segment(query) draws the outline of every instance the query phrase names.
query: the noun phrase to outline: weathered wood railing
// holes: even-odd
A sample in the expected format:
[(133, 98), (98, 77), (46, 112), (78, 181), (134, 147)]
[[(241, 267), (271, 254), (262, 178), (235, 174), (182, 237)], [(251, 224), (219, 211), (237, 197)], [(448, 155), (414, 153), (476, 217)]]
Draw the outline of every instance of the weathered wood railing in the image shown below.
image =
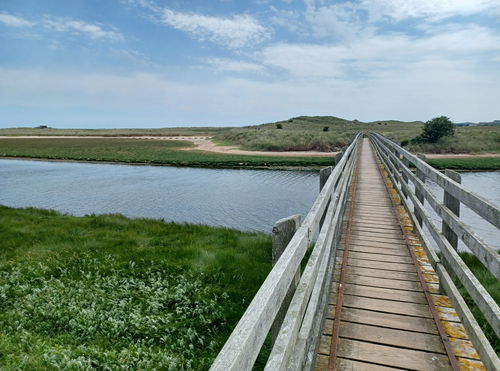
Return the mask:
[[(499, 254), (485, 242), (458, 216), (460, 203), (464, 204), (495, 228), (500, 228), (500, 208), (484, 198), (466, 189), (458, 181), (461, 179), (451, 172), (443, 174), (427, 164), (420, 156), (415, 156), (385, 137), (377, 133), (370, 133), (370, 138), (381, 161), (387, 170), (407, 211), (413, 220), (418, 233), (425, 243), (428, 256), (432, 265), (439, 277), (441, 286), (452, 301), (471, 339), (487, 368), (493, 370), (500, 369), (499, 359), (452, 280), (457, 277), (497, 335), (500, 336), (500, 310), (497, 304), (462, 260), (457, 251), (457, 242), (459, 238), (493, 275), (498, 279), (500, 275), (500, 263)], [(425, 179), (430, 179), (444, 190), (444, 199), (442, 203), (425, 184)], [(423, 205), (426, 200), (442, 221), (442, 232), (435, 226)], [(440, 256), (431, 248), (433, 241), (439, 248)], [(422, 232), (424, 226), (428, 229), (432, 241)], [(410, 163), (416, 170), (415, 175), (410, 168)]]
[(319, 231), (314, 247), (292, 298), (266, 366), (266, 370), (304, 369), (312, 364), (324, 319), (330, 279), (335, 263), (335, 250), (340, 238), (344, 207), (347, 199), (348, 189), (354, 170), (361, 134), (357, 134), (332, 171), (311, 209), (291, 239), (250, 304), (212, 365), (211, 370), (225, 371), (234, 370), (251, 370), (265, 340), (285, 300), (290, 287), (293, 283), (302, 261), (315, 235)]

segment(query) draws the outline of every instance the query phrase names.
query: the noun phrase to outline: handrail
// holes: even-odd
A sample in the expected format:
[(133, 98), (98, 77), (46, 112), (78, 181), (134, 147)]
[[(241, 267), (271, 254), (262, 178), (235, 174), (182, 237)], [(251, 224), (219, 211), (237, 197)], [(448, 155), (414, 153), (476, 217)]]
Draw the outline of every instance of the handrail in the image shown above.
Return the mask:
[[(282, 330), (293, 328), (294, 341), (303, 341), (303, 337), (320, 326), (323, 319), (321, 313), (325, 306), (325, 276), (333, 270), (331, 242), (338, 240), (340, 234), (338, 230), (341, 222), (348, 187), (357, 154), (358, 144), (362, 134), (358, 133), (355, 137), (332, 172), (309, 212), (258, 291), (210, 368), (214, 371), (251, 370), (295, 275), (315, 234), (319, 229), (319, 235), (300, 282), (295, 293), (275, 344), (275, 350), (283, 344)], [(282, 362), (289, 362), (292, 354), (288, 349), (287, 358)], [(291, 315), (299, 306), (299, 316)], [(299, 328), (295, 319), (301, 319)], [(325, 220), (320, 228), (320, 222), (324, 216)], [(270, 361), (276, 358), (272, 356)]]
[[(489, 369), (499, 369), (499, 360), (457, 289), (451, 277), (456, 276), (465, 288), (497, 335), (500, 336), (500, 310), (497, 304), (481, 284), (463, 261), (460, 256), (451, 244), (432, 222), (428, 213), (423, 206), (424, 200), (428, 201), (430, 205), (447, 226), (455, 233), (493, 275), (498, 278), (500, 273), (500, 259), (495, 250), (476, 235), (471, 228), (458, 217), (444, 204), (438, 200), (425, 184), (425, 177), (429, 178), (458, 200), (466, 205), (485, 220), (498, 227), (500, 209), (491, 202), (472, 192), (436, 170), (418, 158), (388, 139), (377, 133), (370, 133), (370, 138), (379, 158), (384, 165), (396, 188), (405, 207), (416, 223), (417, 232), (426, 240), (421, 228), (424, 224), (427, 227), (433, 240), (439, 248), (441, 253), (441, 259), (434, 253), (426, 243), (432, 265), (440, 277), (441, 284), (454, 303), (471, 338), (483, 361)], [(410, 170), (408, 162), (414, 165), (421, 173), (416, 175)], [(414, 192), (408, 181), (414, 184)]]

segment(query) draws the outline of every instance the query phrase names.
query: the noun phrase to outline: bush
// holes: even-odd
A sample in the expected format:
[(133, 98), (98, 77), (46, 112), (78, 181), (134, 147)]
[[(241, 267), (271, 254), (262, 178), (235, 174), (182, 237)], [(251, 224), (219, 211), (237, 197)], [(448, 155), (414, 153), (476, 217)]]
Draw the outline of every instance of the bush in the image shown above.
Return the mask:
[(454, 126), (448, 117), (444, 116), (440, 116), (426, 122), (420, 135), (421, 142), (434, 143), (439, 141), (442, 137), (454, 135)]
[(282, 129), (283, 127), (281, 123), (277, 123), (276, 126), (277, 129)]
[(328, 132), (329, 131), (329, 127), (327, 126), (323, 128), (323, 132)]
[(403, 147), (408, 145), (409, 144), (409, 140), (405, 139), (406, 140), (402, 140), (400, 143), (401, 146)]

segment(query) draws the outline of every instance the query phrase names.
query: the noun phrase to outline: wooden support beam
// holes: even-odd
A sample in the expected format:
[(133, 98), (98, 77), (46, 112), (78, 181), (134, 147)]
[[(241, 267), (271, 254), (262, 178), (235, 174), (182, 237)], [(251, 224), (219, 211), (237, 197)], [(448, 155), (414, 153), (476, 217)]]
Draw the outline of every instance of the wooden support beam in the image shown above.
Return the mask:
[(320, 180), (319, 189), (321, 193), (321, 191), (326, 183), (329, 177), (332, 172), (333, 168), (332, 166), (327, 166), (329, 167), (322, 168), (320, 171)]
[[(444, 195), (443, 202), (446, 207), (454, 214), (458, 217), (460, 216), (460, 201), (452, 195), (444, 188)], [(458, 237), (446, 222), (444, 219), (442, 222), (442, 232), (445, 237), (450, 243), (450, 244), (456, 251), (458, 248)], [(454, 171), (446, 169), (444, 174), (457, 183), (461, 183), (461, 178), (460, 174)]]
[[(419, 180), (421, 180), (424, 185), (425, 185), (425, 177), (426, 179), (425, 173), (418, 168), (416, 170), (416, 175)], [(424, 204), (424, 195), (416, 186), (415, 194), (417, 198), (421, 203), (423, 206)], [(414, 212), (417, 218), (417, 220), (420, 226), (422, 226), (422, 217), (423, 217), (417, 209), (415, 209)], [(420, 159), (425, 162), (426, 160), (426, 156), (420, 153), (416, 156)]]
[[(275, 265), (296, 232), (300, 228), (301, 219), (301, 215), (295, 215), (279, 220), (275, 223), (272, 232), (272, 267)], [(285, 298), (278, 312), (271, 328), (272, 343), (274, 344), (280, 329), (288, 307), (298, 284), (300, 280), (300, 267), (299, 267), (291, 283)]]

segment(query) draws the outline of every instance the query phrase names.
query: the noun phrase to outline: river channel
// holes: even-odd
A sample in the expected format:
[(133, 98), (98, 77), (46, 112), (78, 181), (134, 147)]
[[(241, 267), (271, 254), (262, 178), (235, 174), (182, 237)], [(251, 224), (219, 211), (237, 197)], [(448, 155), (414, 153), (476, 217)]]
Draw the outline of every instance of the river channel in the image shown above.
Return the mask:
[[(247, 231), (270, 233), (275, 220), (294, 214), (306, 215), (318, 194), (319, 182), (318, 173), (299, 171), (239, 170), (141, 166), (14, 160), (2, 159), (0, 163), (0, 204), (12, 207), (32, 207), (53, 209), (74, 215), (121, 213), (130, 217), (142, 217), (163, 219), (167, 221), (184, 222), (234, 228)], [(462, 172), (462, 184), (496, 204), (500, 204), (500, 172)], [(462, 217), (487, 242), (500, 250), (500, 235), (496, 228), (475, 217), (471, 211), (462, 206)], [(443, 199), (437, 187), (431, 183), (431, 188), (435, 190), (438, 198)]]

